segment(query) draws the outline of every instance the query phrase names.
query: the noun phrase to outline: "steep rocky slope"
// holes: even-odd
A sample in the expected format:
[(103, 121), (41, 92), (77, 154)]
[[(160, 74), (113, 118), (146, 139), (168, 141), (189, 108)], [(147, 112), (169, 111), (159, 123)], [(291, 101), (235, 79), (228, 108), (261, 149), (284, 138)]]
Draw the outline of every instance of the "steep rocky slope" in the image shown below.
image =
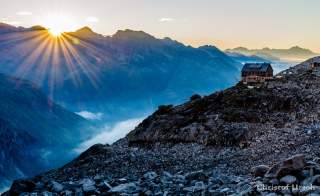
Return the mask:
[[(272, 183), (280, 185), (296, 184), (318, 185), (319, 163), (320, 152), (318, 150), (320, 143), (319, 119), (320, 109), (319, 99), (320, 93), (320, 68), (312, 69), (308, 68), (309, 64), (306, 62), (297, 66), (304, 68), (294, 73), (283, 73), (272, 80), (256, 87), (239, 84), (231, 88), (204, 97), (192, 96), (189, 102), (175, 107), (171, 106), (160, 106), (158, 110), (146, 119), (123, 139), (110, 146), (98, 144), (92, 147), (73, 161), (59, 169), (48, 172), (31, 179), (16, 181), (8, 194), (15, 194), (23, 192), (42, 192), (47, 191), (60, 194), (75, 193), (116, 195), (121, 194), (134, 194), (143, 193), (147, 195), (179, 194), (200, 195), (239, 195), (243, 194), (264, 195), (271, 193), (304, 195), (312, 192), (316, 194), (319, 189), (310, 190), (305, 192), (292, 192), (295, 190), (265, 190), (259, 189), (258, 185)], [(273, 166), (273, 164), (292, 156), (296, 156)]]

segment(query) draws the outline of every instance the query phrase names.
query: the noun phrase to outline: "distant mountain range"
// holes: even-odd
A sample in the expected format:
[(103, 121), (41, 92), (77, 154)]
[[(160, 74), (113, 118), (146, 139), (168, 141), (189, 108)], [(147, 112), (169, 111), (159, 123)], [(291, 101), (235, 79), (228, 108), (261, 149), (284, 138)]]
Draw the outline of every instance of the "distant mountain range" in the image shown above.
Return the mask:
[(298, 46), (295, 46), (288, 49), (272, 49), (268, 48), (258, 49), (248, 49), (244, 47), (240, 47), (226, 50), (226, 52), (231, 53), (237, 53), (245, 55), (253, 55), (264, 58), (272, 60), (291, 60), (289, 59), (296, 60), (304, 60), (320, 55), (308, 49), (302, 48)]
[(169, 38), (158, 39), (144, 32), (129, 30), (119, 31), (111, 36), (105, 36), (95, 33), (87, 26), (77, 31), (63, 34), (63, 39), (54, 40), (44, 28), (38, 26), (29, 28), (17, 28), (3, 24), (0, 27), (1, 36), (0, 41), (0, 72), (31, 80), (40, 86), (44, 92), (59, 103), (74, 111), (82, 110), (101, 111), (108, 113), (118, 112), (129, 113), (130, 108), (134, 110), (153, 107), (165, 103), (178, 103), (185, 100), (194, 93), (204, 94), (231, 86), (239, 80), (239, 72), (242, 65), (214, 46), (205, 46), (197, 48), (186, 46)]
[(251, 62), (270, 62), (270, 63), (275, 60), (280, 60), (278, 59), (271, 58), (256, 56), (258, 55), (246, 55), (241, 53), (231, 52), (226, 52), (226, 54), (235, 60), (242, 63)]
[(4, 186), (9, 185), (13, 179), (34, 175), (41, 171), (61, 164), (70, 159), (71, 155), (70, 151), (81, 142), (88, 137), (91, 124), (81, 117), (73, 113), (66, 110), (60, 106), (54, 103), (49, 99), (33, 84), (29, 82), (0, 74), (0, 189)]

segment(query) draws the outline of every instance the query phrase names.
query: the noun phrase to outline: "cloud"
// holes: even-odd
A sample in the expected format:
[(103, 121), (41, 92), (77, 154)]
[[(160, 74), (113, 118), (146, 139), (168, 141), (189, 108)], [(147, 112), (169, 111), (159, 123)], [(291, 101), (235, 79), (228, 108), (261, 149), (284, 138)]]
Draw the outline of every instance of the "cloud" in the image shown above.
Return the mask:
[(16, 15), (23, 16), (28, 16), (32, 15), (32, 12), (24, 11), (19, 11), (21, 12), (17, 12)]
[(7, 182), (3, 183), (7, 185), (5, 186), (0, 187), (0, 194), (1, 194), (9, 190), (10, 188), (10, 183), (12, 182), (6, 181)]
[(173, 18), (169, 18), (163, 17), (164, 18), (160, 18), (159, 21), (160, 22), (171, 22), (175, 20)]
[(89, 17), (88, 17), (84, 20), (87, 22), (94, 23), (98, 23), (100, 21), (99, 18), (91, 16)]
[(82, 111), (77, 113), (75, 113), (83, 117), (84, 118), (85, 118), (89, 120), (101, 120), (102, 116), (103, 118), (103, 113), (97, 112), (99, 113), (94, 113), (87, 111)]
[(6, 21), (4, 22), (10, 25), (16, 26), (21, 24), (21, 22), (19, 21)]
[(106, 126), (99, 131), (99, 134), (84, 142), (78, 147), (74, 150), (75, 152), (80, 153), (87, 149), (91, 146), (98, 143), (106, 144), (111, 144), (120, 139), (126, 136), (127, 132), (128, 133), (136, 127), (145, 118), (132, 118), (134, 119), (130, 119), (116, 123), (114, 126), (110, 127), (106, 125)]

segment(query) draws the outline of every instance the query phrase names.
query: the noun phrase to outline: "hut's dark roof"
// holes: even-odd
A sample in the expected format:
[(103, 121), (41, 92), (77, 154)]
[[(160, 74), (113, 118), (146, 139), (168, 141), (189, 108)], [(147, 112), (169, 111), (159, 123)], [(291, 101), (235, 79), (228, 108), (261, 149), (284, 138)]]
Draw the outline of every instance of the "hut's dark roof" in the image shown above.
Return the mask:
[(265, 72), (269, 69), (267, 68), (270, 67), (272, 68), (270, 63), (247, 63), (243, 66), (242, 71), (243, 72), (247, 72), (249, 71), (253, 72), (251, 71), (258, 72)]

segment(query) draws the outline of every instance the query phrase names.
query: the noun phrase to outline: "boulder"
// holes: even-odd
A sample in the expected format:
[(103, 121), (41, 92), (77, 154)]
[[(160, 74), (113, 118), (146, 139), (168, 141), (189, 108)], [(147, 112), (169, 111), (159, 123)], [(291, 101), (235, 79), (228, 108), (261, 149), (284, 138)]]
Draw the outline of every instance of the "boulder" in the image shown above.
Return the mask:
[(34, 189), (36, 185), (33, 181), (29, 180), (18, 180), (14, 181), (9, 192), (10, 195), (21, 195), (19, 194), (26, 192), (30, 192), (34, 190), (32, 189)]
[(83, 180), (82, 180), (80, 184), (82, 184), (82, 188), (84, 192), (92, 192), (96, 189), (95, 184), (96, 183), (92, 180), (87, 178)]
[(270, 168), (269, 166), (263, 165), (257, 165), (259, 166), (252, 167), (251, 170), (251, 174), (255, 177), (262, 177), (267, 173)]
[(266, 178), (280, 178), (293, 172), (303, 168), (306, 164), (304, 156), (305, 155), (299, 154), (276, 164), (269, 169), (265, 175)]
[(117, 186), (110, 189), (109, 192), (112, 193), (123, 193), (130, 194), (137, 193), (142, 190), (140, 189), (142, 188), (138, 187), (135, 183), (124, 183), (126, 184), (121, 184)]
[(57, 182), (53, 181), (50, 183), (51, 190), (54, 192), (58, 192), (58, 193), (62, 191), (63, 191), (64, 187), (63, 185)]
[(290, 185), (295, 184), (297, 182), (297, 178), (296, 177), (291, 175), (286, 175), (288, 176), (285, 176), (280, 179), (280, 183), (286, 184), (287, 186), (287, 184)]
[(186, 177), (185, 175), (187, 181), (197, 180), (198, 181), (207, 181), (209, 179), (209, 175), (208, 177), (202, 170), (199, 171), (191, 172), (187, 174), (186, 173)]

